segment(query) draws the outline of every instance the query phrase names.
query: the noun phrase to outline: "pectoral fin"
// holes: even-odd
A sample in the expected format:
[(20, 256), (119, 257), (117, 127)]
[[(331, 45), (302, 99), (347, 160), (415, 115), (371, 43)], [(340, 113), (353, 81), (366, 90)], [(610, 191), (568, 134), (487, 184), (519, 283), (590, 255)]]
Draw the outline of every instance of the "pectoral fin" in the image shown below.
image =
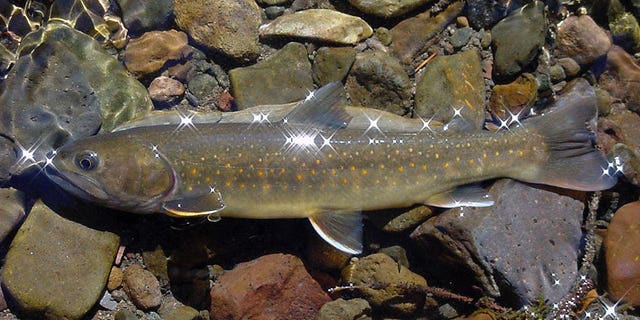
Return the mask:
[(212, 188), (208, 191), (203, 191), (199, 193), (195, 192), (189, 193), (179, 198), (163, 202), (162, 207), (168, 215), (183, 218), (205, 216), (216, 213), (224, 209), (225, 207), (222, 196), (218, 191)]
[(471, 207), (485, 207), (492, 206), (494, 202), (491, 196), (482, 188), (476, 185), (466, 185), (441, 193), (429, 197), (425, 202), (425, 204), (438, 207), (449, 208), (462, 207), (466, 206)]
[(316, 231), (323, 239), (336, 248), (344, 252), (351, 254), (360, 254), (363, 248), (362, 243), (362, 217), (360, 212), (343, 212), (327, 211), (310, 216), (309, 220)]

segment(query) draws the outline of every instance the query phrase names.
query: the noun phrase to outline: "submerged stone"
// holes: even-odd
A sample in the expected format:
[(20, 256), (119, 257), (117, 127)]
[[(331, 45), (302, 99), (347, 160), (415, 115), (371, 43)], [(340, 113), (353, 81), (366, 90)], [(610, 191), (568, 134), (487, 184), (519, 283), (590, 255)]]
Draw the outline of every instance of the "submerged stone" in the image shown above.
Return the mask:
[(16, 235), (10, 246), (2, 273), (3, 287), (12, 298), (18, 310), (32, 317), (54, 319), (81, 319), (102, 296), (119, 243), (119, 237), (113, 233), (91, 229), (58, 215), (41, 202), (37, 202)]
[(348, 0), (350, 4), (362, 11), (362, 12), (376, 16), (387, 18), (396, 17), (409, 12), (432, 0)]
[(141, 34), (147, 31), (161, 29), (163, 29), (170, 25), (173, 21), (173, 0), (167, 0), (143, 1), (133, 0), (116, 0), (121, 10), (124, 24), (132, 35)]
[(604, 243), (605, 247), (605, 253), (607, 284), (607, 292), (611, 295), (610, 298), (615, 301), (623, 300), (636, 306), (640, 305), (640, 288), (636, 285), (640, 280), (640, 202), (632, 202), (624, 206), (617, 210), (608, 228)]

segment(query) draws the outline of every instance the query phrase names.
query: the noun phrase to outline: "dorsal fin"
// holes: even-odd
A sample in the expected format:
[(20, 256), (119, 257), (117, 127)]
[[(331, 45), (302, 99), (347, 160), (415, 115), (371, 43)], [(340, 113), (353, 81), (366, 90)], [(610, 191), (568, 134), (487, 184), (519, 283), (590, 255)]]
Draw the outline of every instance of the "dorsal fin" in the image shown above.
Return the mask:
[(340, 82), (332, 82), (319, 88), (310, 94), (291, 111), (285, 116), (283, 122), (291, 124), (304, 124), (334, 128), (345, 128), (353, 117), (347, 113), (343, 105), (344, 89)]

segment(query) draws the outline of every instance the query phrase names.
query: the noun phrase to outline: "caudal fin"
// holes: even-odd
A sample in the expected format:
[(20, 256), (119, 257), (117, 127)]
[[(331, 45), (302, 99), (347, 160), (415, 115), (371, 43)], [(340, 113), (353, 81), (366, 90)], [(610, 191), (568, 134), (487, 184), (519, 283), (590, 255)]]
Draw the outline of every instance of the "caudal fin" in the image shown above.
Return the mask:
[[(537, 171), (536, 181), (526, 180), (570, 189), (586, 191), (594, 191), (607, 189), (615, 185), (617, 181), (615, 171), (602, 153), (594, 147), (595, 141), (595, 133), (590, 130), (595, 129), (595, 121), (597, 117), (597, 102), (593, 88), (585, 82), (577, 82), (555, 102), (553, 107), (542, 116), (531, 118), (522, 123), (524, 127), (535, 128), (536, 132), (544, 136), (545, 141), (549, 155), (547, 163)], [(593, 128), (588, 128), (591, 123)]]

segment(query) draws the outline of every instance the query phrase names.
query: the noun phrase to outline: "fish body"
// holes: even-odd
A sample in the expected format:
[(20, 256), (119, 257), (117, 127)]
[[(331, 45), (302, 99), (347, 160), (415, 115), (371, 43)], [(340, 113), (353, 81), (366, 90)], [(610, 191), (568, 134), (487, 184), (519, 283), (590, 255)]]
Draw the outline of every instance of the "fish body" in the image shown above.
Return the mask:
[(340, 84), (330, 84), (302, 103), (280, 121), (272, 122), (262, 113), (253, 122), (189, 124), (188, 117), (178, 125), (160, 125), (128, 129), (76, 141), (58, 150), (48, 174), (54, 182), (81, 198), (121, 210), (142, 213), (162, 212), (179, 217), (210, 215), (257, 219), (280, 218), (309, 218), (317, 231), (328, 241), (341, 250), (352, 253), (361, 252), (360, 211), (401, 207), (422, 203), (444, 207), (487, 206), (493, 203), (489, 196), (478, 187), (468, 187), (472, 183), (500, 177), (508, 177), (528, 182), (549, 184), (579, 190), (599, 190), (611, 187), (617, 179), (608, 172), (608, 163), (592, 145), (593, 134), (585, 127), (595, 116), (596, 106), (578, 100), (553, 109), (548, 114), (530, 119), (509, 130), (472, 132), (452, 123), (448, 129), (436, 132), (428, 129), (405, 132), (383, 132), (372, 117), (368, 126), (349, 128), (350, 117), (339, 104)]

